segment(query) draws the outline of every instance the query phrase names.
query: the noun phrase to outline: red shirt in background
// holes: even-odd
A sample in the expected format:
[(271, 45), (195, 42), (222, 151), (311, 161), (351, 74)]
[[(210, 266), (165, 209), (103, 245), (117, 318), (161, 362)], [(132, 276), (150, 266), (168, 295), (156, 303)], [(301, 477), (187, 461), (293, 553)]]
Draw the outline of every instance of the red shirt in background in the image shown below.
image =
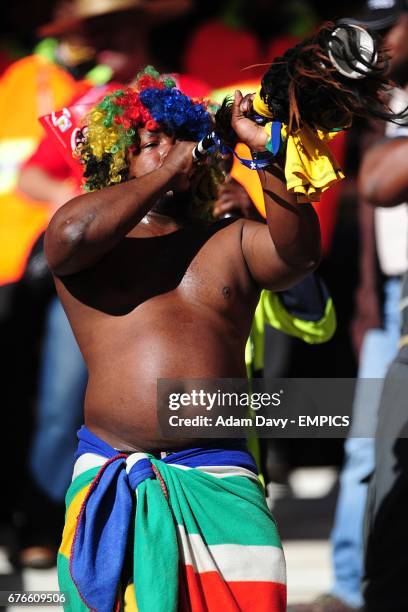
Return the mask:
[(50, 135), (48, 135), (43, 138), (34, 154), (24, 163), (23, 167), (35, 166), (40, 168), (55, 179), (60, 180), (65, 180), (75, 176), (70, 166), (60, 151), (55, 138)]
[(260, 79), (265, 71), (265, 65), (243, 70), (249, 66), (256, 64), (269, 64), (276, 57), (280, 55), (300, 40), (292, 35), (284, 35), (271, 40), (264, 52), (259, 42), (254, 34), (248, 31), (230, 28), (221, 21), (215, 20), (207, 23), (197, 29), (186, 48), (183, 60), (183, 67), (186, 72), (207, 82), (212, 89), (216, 89), (245, 80)]

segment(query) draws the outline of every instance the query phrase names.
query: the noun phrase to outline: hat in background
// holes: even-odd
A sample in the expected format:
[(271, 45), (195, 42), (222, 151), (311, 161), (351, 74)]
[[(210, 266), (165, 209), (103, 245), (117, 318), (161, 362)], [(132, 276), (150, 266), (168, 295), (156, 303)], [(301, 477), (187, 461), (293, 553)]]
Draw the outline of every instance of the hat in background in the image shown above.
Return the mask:
[(408, 11), (408, 0), (367, 0), (366, 9), (361, 18), (362, 19), (354, 19), (340, 20), (339, 23), (346, 22), (352, 25), (356, 25), (373, 30), (381, 30), (386, 29), (394, 25), (401, 14)]
[(191, 0), (72, 0), (69, 2), (64, 2), (55, 20), (39, 28), (37, 32), (41, 37), (50, 36), (57, 36), (75, 30), (78, 26), (86, 20), (103, 15), (125, 11), (137, 10), (153, 18), (159, 19), (176, 17), (188, 11), (192, 6)]

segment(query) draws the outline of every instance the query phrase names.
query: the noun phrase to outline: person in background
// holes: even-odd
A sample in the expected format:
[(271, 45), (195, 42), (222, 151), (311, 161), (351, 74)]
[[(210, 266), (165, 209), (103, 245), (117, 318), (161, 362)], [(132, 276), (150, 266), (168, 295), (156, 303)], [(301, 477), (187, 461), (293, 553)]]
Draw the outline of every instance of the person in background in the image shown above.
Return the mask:
[[(398, 206), (392, 210), (378, 209), (373, 213), (369, 206), (384, 188), (398, 185), (398, 173), (404, 174), (406, 168), (387, 155), (388, 150), (394, 150), (408, 132), (405, 126), (388, 123), (385, 132), (386, 144), (374, 146), (363, 153), (359, 182), (359, 211), (361, 238), (360, 271), (360, 285), (356, 297), (356, 315), (353, 326), (354, 345), (360, 354), (359, 377), (353, 408), (354, 431), (366, 431), (367, 437), (357, 437), (352, 430), (345, 444), (345, 462), (340, 479), (340, 487), (332, 536), (334, 583), (330, 593), (309, 604), (292, 605), (289, 612), (350, 612), (363, 607), (362, 581), (364, 574), (363, 551), (363, 524), (367, 495), (367, 481), (374, 468), (374, 436), (384, 377), (390, 364), (397, 353), (400, 330), (400, 310), (399, 305), (402, 277), (408, 268), (408, 208), (400, 203), (404, 200), (399, 195)], [(392, 0), (384, 9), (374, 0), (368, 0), (366, 17), (354, 22), (383, 34), (390, 56), (390, 75), (399, 86), (406, 86), (408, 74), (408, 6), (405, 0)], [(390, 104), (394, 111), (402, 111), (408, 104), (401, 89), (392, 92)], [(384, 600), (377, 610), (400, 610), (391, 606), (384, 593)], [(382, 287), (380, 291), (376, 260), (377, 256), (381, 273)], [(373, 137), (378, 139), (378, 131), (369, 137), (372, 146)]]
[[(408, 420), (407, 402), (408, 392), (408, 315), (408, 275), (402, 263), (408, 261), (408, 11), (408, 3), (401, 3), (402, 12), (395, 26), (389, 33), (390, 45), (398, 50), (394, 70), (395, 78), (405, 89), (393, 91), (391, 102), (392, 108), (407, 109), (405, 121), (400, 125), (391, 125), (386, 132), (386, 138), (369, 149), (364, 157), (360, 173), (360, 189), (367, 202), (375, 208), (376, 230), (379, 255), (383, 270), (394, 275), (398, 285), (394, 317), (398, 322), (401, 336), (397, 345), (398, 351), (386, 374), (380, 402), (375, 441), (373, 473), (369, 483), (365, 519), (364, 609), (368, 612), (381, 612), (386, 609), (395, 612), (403, 612), (407, 609), (408, 594), (406, 553), (408, 542), (406, 531), (406, 516), (408, 508), (408, 490), (407, 485), (408, 463), (407, 458), (408, 446), (407, 442)], [(401, 283), (401, 273), (405, 270), (405, 278)]]
[[(408, 275), (406, 274), (403, 282), (400, 306), (402, 323), (399, 350), (386, 375), (380, 404), (375, 447), (375, 463), (374, 472), (369, 484), (365, 526), (365, 571), (363, 587), (365, 605), (363, 609), (369, 612), (381, 612), (386, 609), (401, 612), (405, 611), (408, 598), (408, 590), (406, 578), (408, 566), (406, 556), (407, 545), (406, 518), (408, 503), (407, 477), (408, 473), (407, 445), (408, 425), (407, 413), (408, 381)], [(408, 170), (405, 144), (404, 161), (400, 166)], [(404, 197), (408, 202), (408, 185), (405, 174), (405, 192)]]
[[(49, 217), (48, 205), (37, 198), (35, 204), (15, 188), (19, 169), (37, 147), (43, 135), (43, 130), (37, 119), (57, 108), (61, 108), (75, 96), (85, 91), (90, 84), (97, 84), (106, 79), (106, 70), (111, 74), (109, 69), (95, 70), (95, 50), (91, 47), (83, 29), (67, 29), (60, 33), (58, 39), (48, 36), (38, 44), (33, 54), (16, 61), (5, 71), (0, 80), (0, 113), (5, 118), (0, 127), (0, 234), (2, 245), (0, 260), (0, 285), (18, 281), (22, 274), (28, 254), (35, 240), (44, 229)], [(60, 2), (55, 7), (56, 20), (68, 10), (72, 15), (73, 4)]]
[[(0, 111), (3, 118), (0, 127), (0, 235), (2, 246), (0, 257), (0, 285), (2, 346), (3, 350), (5, 406), (10, 417), (11, 432), (18, 431), (20, 446), (14, 467), (20, 482), (25, 481), (26, 450), (30, 444), (32, 399), (35, 395), (36, 381), (36, 365), (39, 359), (39, 347), (43, 326), (45, 304), (50, 295), (46, 290), (34, 288), (25, 270), (26, 262), (33, 245), (49, 221), (49, 208), (45, 198), (32, 200), (17, 189), (18, 171), (37, 146), (44, 133), (37, 117), (65, 104), (87, 86), (84, 81), (94, 64), (94, 53), (85, 42), (82, 31), (66, 32), (59, 41), (47, 38), (40, 42), (33, 54), (11, 64), (0, 78)], [(15, 492), (14, 480), (3, 473), (4, 488), (10, 491), (13, 502), (3, 509), (7, 524), (12, 520), (20, 526), (21, 516), (16, 502), (20, 488)], [(56, 19), (65, 9), (59, 2), (56, 8)], [(2, 447), (6, 456), (10, 450), (7, 444)], [(13, 559), (19, 555), (12, 550)]]

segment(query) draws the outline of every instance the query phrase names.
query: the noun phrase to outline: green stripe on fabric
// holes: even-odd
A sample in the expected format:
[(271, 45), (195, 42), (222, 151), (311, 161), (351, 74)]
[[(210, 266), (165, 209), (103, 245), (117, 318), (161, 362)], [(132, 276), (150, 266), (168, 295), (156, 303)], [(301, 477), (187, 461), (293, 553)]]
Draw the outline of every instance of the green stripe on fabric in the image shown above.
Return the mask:
[(57, 560), (58, 580), (60, 591), (67, 593), (67, 602), (63, 605), (64, 611), (71, 612), (89, 612), (89, 608), (83, 603), (71, 578), (69, 570), (69, 561), (65, 556), (58, 552)]
[(208, 545), (232, 543), (246, 545), (258, 545), (282, 547), (275, 522), (267, 506), (261, 484), (241, 476), (218, 478), (193, 469), (183, 470), (171, 467), (161, 462), (154, 461), (164, 478), (169, 494), (171, 508), (177, 523), (184, 526), (189, 534), (199, 533)]
[(136, 599), (139, 611), (147, 612), (177, 612), (178, 606), (178, 574), (179, 556), (176, 530), (174, 520), (160, 484), (158, 480), (147, 479), (140, 484), (137, 489), (137, 500), (135, 524), (134, 571), (134, 580)]
[(65, 501), (67, 509), (71, 503), (73, 499), (82, 489), (90, 484), (98, 473), (101, 467), (96, 467), (88, 470), (79, 475), (71, 484), (67, 492)]

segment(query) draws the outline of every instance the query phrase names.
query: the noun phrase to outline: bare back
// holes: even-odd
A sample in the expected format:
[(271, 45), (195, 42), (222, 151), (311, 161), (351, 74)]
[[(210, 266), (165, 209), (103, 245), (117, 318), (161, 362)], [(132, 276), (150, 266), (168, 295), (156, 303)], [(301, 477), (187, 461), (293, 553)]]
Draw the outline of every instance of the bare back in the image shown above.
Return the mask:
[(197, 226), (151, 237), (141, 224), (95, 265), (79, 273), (56, 279), (57, 289), (88, 367), (89, 377), (85, 405), (85, 422), (94, 432), (119, 449), (151, 449), (180, 448), (184, 441), (160, 439), (157, 426), (156, 391), (158, 378), (180, 379), (238, 377), (245, 376), (244, 351), (259, 293), (247, 270), (241, 249), (242, 220), (231, 224), (221, 223)]

